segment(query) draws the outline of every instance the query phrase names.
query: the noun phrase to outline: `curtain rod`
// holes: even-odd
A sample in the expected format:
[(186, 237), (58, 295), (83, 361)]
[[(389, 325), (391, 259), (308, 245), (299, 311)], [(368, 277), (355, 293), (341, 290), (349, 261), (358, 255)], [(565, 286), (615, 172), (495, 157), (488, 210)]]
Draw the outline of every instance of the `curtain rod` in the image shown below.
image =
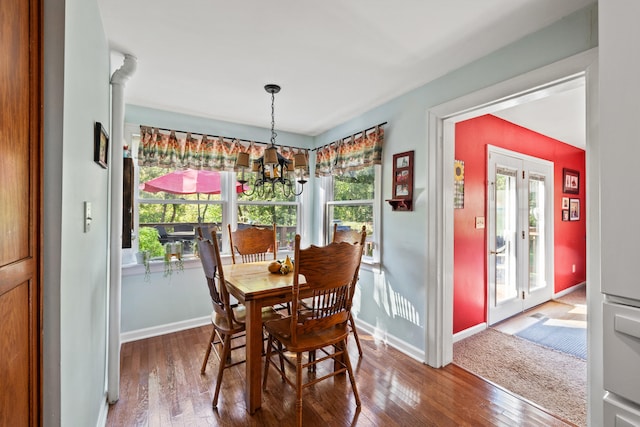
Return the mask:
[[(362, 131), (360, 131), (356, 133), (346, 137), (341, 138), (340, 141), (344, 141), (346, 139), (354, 137), (357, 135), (361, 134), (365, 135), (367, 132), (376, 128), (379, 127), (386, 125), (388, 122), (386, 122), (386, 121), (374, 126), (372, 126)], [(332, 143), (326, 144), (321, 147), (310, 149), (310, 151), (316, 151), (334, 143), (338, 141), (333, 141)]]
[[(189, 134), (202, 136), (206, 136), (209, 138), (215, 138), (250, 143), (267, 145), (271, 145), (270, 141), (269, 143), (255, 140), (245, 140), (247, 139), (229, 137), (202, 133), (190, 131), (185, 131), (172, 129), (162, 128), (155, 126), (151, 126), (141, 125), (141, 127), (152, 129), (156, 129), (160, 131), (164, 131), (171, 132)], [(300, 147), (287, 146), (279, 144), (274, 144), (278, 147), (287, 148), (294, 148), (298, 149), (309, 150), (308, 149)]]
[[(141, 127), (160, 130), (163, 131), (180, 133), (196, 135), (205, 136), (213, 138), (220, 138), (230, 140), (235, 140), (248, 143), (253, 143), (257, 144), (270, 145), (270, 143), (259, 141), (252, 141), (239, 138), (235, 138), (216, 135), (211, 135), (202, 133), (177, 130), (173, 129), (161, 128), (159, 127), (142, 125)], [(365, 134), (369, 131), (378, 127), (385, 126), (388, 122), (385, 121), (377, 125), (373, 126), (349, 136), (342, 138), (341, 137), (341, 141), (355, 136), (361, 134)], [(287, 146), (279, 144), (274, 144), (278, 147), (287, 148), (293, 148), (307, 150), (312, 152), (324, 147), (325, 146), (311, 149), (301, 147)], [(325, 145), (330, 145), (334, 142)]]

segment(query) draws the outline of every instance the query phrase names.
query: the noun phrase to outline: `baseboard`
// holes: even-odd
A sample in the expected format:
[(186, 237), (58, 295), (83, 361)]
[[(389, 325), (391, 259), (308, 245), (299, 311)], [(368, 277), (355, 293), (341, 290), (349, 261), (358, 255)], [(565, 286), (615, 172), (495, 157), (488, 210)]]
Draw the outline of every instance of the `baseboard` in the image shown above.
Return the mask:
[(586, 282), (582, 282), (573, 286), (563, 290), (553, 295), (553, 299), (556, 299), (568, 294), (582, 287), (586, 287)]
[(120, 339), (121, 343), (124, 343), (138, 340), (162, 335), (205, 325), (210, 324), (211, 320), (210, 316), (203, 316), (205, 317), (198, 318), (162, 325), (126, 332), (120, 334)]
[(369, 334), (375, 339), (383, 342), (410, 357), (421, 363), (426, 363), (426, 355), (424, 351), (414, 346), (387, 334), (386, 331), (379, 329), (356, 317), (355, 319), (357, 328), (360, 329)]
[(479, 324), (459, 332), (453, 335), (453, 344), (461, 340), (469, 337), (486, 329), (487, 329), (488, 325), (484, 322)]
[(107, 401), (107, 396), (105, 392), (103, 404), (101, 405), (100, 410), (96, 424), (96, 427), (105, 427), (107, 422), (107, 417), (108, 413), (109, 405)]

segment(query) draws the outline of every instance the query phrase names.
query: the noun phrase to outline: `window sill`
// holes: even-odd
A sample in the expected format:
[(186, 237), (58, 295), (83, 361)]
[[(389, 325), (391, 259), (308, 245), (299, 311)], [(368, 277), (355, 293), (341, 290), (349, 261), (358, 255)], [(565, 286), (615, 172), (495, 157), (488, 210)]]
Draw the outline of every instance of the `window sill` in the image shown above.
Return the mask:
[[(121, 269), (123, 278), (124, 276), (145, 275), (145, 266), (137, 263), (130, 263), (128, 264), (123, 264)], [(201, 263), (199, 258), (192, 255), (190, 255), (182, 259), (184, 269), (202, 268)], [(164, 260), (160, 259), (154, 259), (149, 262), (149, 267), (150, 273), (158, 273), (156, 272), (164, 273)], [(230, 254), (221, 254), (221, 260), (223, 265), (232, 264), (232, 258)], [(283, 250), (278, 252), (278, 259), (285, 259), (287, 255), (292, 256), (294, 251)], [(172, 263), (174, 271), (176, 270), (175, 259)]]

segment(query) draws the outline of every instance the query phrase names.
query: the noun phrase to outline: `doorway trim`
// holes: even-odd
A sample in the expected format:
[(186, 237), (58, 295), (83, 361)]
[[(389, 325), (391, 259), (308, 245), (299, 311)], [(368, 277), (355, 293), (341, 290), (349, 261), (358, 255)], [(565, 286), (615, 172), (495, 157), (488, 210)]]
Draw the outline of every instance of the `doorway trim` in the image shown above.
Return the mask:
[[(454, 264), (453, 238), (454, 224), (453, 199), (455, 136), (455, 123), (562, 92), (583, 82), (588, 100), (592, 97), (593, 86), (588, 79), (587, 69), (598, 60), (598, 49), (594, 48), (579, 54), (431, 108), (426, 112), (427, 132), (428, 184), (427, 188), (429, 204), (427, 210), (427, 232), (430, 237), (427, 242), (426, 343), (426, 364), (437, 368), (447, 365), (453, 361), (453, 272)], [(587, 129), (591, 128), (587, 114)]]

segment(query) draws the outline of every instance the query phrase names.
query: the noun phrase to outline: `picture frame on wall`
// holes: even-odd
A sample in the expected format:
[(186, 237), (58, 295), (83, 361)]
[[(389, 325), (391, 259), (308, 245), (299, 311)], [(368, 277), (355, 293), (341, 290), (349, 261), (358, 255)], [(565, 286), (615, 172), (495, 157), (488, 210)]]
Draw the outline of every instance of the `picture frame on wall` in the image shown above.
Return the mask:
[(100, 122), (95, 122), (94, 131), (94, 161), (102, 167), (106, 169), (108, 166), (109, 140), (108, 134)]
[(579, 172), (571, 169), (563, 168), (563, 192), (570, 194), (579, 194), (579, 183), (580, 179)]
[(562, 197), (562, 210), (568, 210), (569, 208), (569, 197)]
[(562, 221), (569, 221), (569, 209), (563, 209), (562, 212)]
[(414, 151), (401, 152), (403, 153), (394, 154), (393, 159), (393, 174), (392, 199), (385, 200), (392, 206), (393, 211), (413, 211), (413, 206), (414, 164)]
[(571, 200), (570, 198), (569, 209), (569, 217), (570, 221), (578, 221), (580, 218), (580, 201), (581, 200), (572, 198)]
[(409, 199), (412, 197), (413, 187), (413, 157), (414, 151), (400, 153), (394, 155), (394, 181), (393, 198), (405, 198)]

